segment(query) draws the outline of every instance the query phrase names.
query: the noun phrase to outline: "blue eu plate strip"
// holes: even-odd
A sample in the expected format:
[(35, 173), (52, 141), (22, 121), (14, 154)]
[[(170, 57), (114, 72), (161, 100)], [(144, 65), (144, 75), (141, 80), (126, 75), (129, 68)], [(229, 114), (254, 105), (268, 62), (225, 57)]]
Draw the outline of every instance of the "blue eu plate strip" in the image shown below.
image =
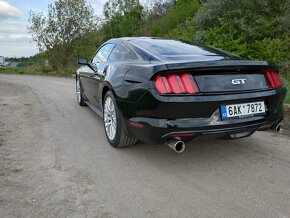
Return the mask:
[(226, 106), (222, 105), (221, 107), (222, 113), (222, 118), (227, 118), (227, 113)]

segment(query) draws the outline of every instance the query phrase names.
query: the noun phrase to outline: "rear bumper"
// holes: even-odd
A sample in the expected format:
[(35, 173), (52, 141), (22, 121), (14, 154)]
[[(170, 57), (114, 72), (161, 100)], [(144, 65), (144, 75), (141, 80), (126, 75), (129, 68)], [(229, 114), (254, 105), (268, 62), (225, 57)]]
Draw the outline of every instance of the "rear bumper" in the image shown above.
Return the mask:
[[(154, 90), (149, 90), (137, 103), (132, 103), (117, 101), (118, 106), (123, 115), (128, 133), (142, 141), (153, 143), (161, 143), (166, 141), (176, 135), (182, 134), (195, 134), (190, 136), (183, 136), (187, 139), (206, 134), (214, 134), (223, 133), (227, 134), (241, 132), (253, 131), (270, 128), (273, 124), (282, 120), (284, 111), (283, 103), (286, 93), (285, 87), (275, 90), (270, 90), (251, 93), (212, 95), (186, 96), (187, 97), (177, 96), (161, 96)], [(267, 113), (262, 115), (244, 118), (221, 119), (221, 105), (253, 102), (261, 100), (265, 102)], [(142, 127), (131, 126), (131, 122), (144, 125)]]
[[(143, 123), (144, 126), (142, 128), (133, 126), (127, 121), (127, 127), (129, 134), (137, 138), (142, 141), (150, 143), (162, 143), (166, 141), (170, 138), (181, 135), (179, 136), (184, 139), (188, 140), (196, 137), (201, 135), (216, 134), (228, 134), (246, 132), (251, 132), (259, 130), (265, 130), (271, 128), (275, 123), (279, 123), (283, 119), (283, 114), (280, 116), (275, 116), (275, 118), (266, 119), (263, 117), (241, 118), (240, 122), (233, 122), (223, 123), (222, 121), (214, 124), (209, 121), (213, 119), (208, 120), (209, 125), (205, 125), (204, 119), (201, 123), (199, 119), (187, 119), (171, 121), (165, 120), (153, 119), (148, 122), (147, 119), (142, 122), (141, 119), (137, 119), (139, 122), (136, 123)], [(133, 117), (132, 122), (136, 121)], [(161, 123), (163, 127), (159, 127)], [(178, 125), (173, 126), (174, 123)], [(191, 124), (193, 126), (188, 126)], [(235, 121), (237, 121), (238, 117)]]

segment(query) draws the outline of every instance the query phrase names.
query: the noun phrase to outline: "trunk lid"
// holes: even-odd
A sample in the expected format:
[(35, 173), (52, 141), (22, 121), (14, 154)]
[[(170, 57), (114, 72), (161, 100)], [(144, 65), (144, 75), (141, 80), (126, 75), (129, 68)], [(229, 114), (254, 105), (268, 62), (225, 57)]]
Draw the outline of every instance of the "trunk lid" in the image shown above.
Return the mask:
[(226, 74), (204, 75), (195, 75), (194, 77), (197, 84), (199, 88), (200, 92), (204, 93), (225, 92), (246, 91), (255, 90), (267, 89), (268, 85), (265, 78), (263, 73), (239, 73), (235, 74), (229, 73), (231, 74)]
[(220, 69), (234, 69), (232, 68), (238, 69), (242, 69), (261, 68), (273, 67), (273, 64), (269, 63), (265, 61), (258, 61), (238, 60), (222, 60), (212, 61), (210, 60), (208, 61), (204, 61), (181, 62), (173, 63), (168, 62), (166, 65), (169, 71), (170, 70), (174, 70), (199, 69), (203, 68), (204, 69), (213, 69), (211, 68)]
[(232, 92), (260, 90), (267, 89), (269, 86), (262, 70), (263, 69), (275, 69), (276, 67), (271, 63), (264, 61), (233, 60), (221, 60), (219, 61), (202, 61), (196, 62), (174, 63), (168, 63), (167, 66), (168, 70), (172, 72), (189, 72), (193, 75), (201, 93), (209, 93)]

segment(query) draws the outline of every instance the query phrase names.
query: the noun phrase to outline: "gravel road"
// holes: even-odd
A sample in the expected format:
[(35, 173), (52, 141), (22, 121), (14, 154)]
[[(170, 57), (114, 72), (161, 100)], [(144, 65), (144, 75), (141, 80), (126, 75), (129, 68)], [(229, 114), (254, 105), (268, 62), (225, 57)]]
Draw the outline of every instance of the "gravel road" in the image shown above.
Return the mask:
[(87, 107), (79, 107), (76, 100), (74, 83), (73, 79), (39, 76), (9, 75), (0, 74), (0, 217), (272, 217), (290, 217), (290, 137), (269, 132), (258, 132), (248, 138), (236, 140), (220, 140), (202, 137), (188, 144), (185, 152), (179, 155), (175, 153), (166, 146), (140, 143), (129, 149), (114, 149), (107, 142), (101, 119)]

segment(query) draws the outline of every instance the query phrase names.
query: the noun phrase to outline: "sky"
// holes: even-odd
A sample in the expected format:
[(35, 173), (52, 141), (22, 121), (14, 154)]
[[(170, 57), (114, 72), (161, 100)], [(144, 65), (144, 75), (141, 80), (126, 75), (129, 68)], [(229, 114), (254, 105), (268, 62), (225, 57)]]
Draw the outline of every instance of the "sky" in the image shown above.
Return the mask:
[[(28, 57), (37, 54), (39, 51), (36, 42), (33, 41), (31, 36), (28, 32), (26, 28), (28, 24), (29, 12), (30, 10), (47, 12), (47, 6), (55, 1), (53, 0), (0, 0), (0, 56), (11, 57)], [(108, 0), (87, 0), (95, 10), (95, 15), (102, 16), (103, 9), (103, 5)]]

